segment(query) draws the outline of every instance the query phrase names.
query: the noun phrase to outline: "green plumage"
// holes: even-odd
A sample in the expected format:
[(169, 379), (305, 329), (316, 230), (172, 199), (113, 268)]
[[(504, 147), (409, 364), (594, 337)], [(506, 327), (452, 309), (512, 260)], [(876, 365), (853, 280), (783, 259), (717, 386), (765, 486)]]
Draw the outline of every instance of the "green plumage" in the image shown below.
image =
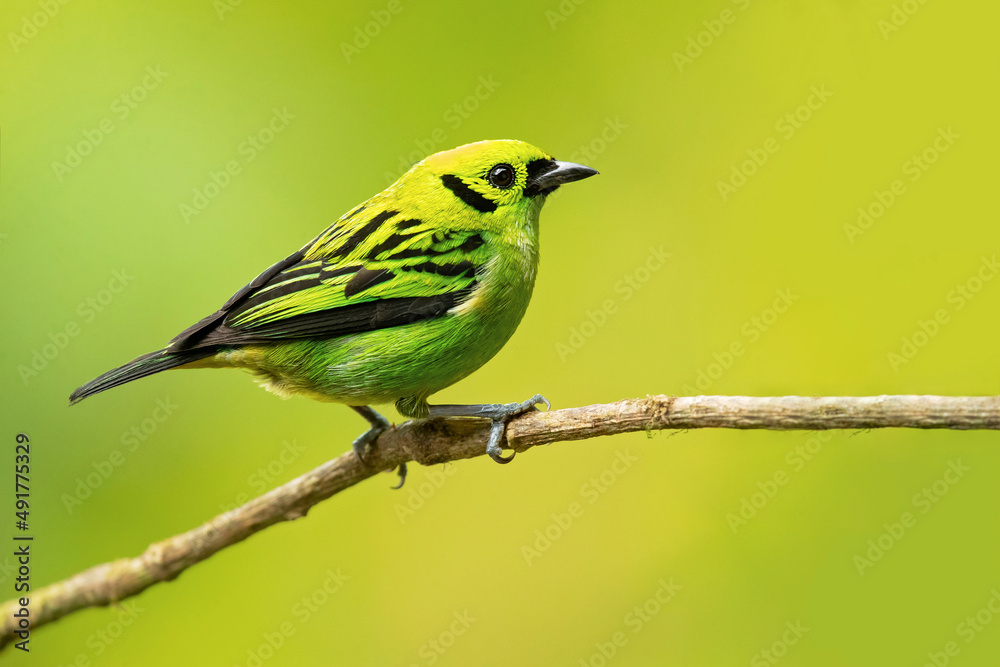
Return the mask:
[(300, 394), (354, 406), (394, 402), (403, 415), (420, 418), (428, 414), (427, 397), (473, 372), (493, 357), (513, 334), (530, 301), (538, 264), (539, 214), (547, 194), (561, 184), (597, 173), (588, 168), (556, 161), (533, 146), (517, 141), (484, 141), (435, 154), (417, 164), (393, 185), (350, 211), (297, 252), (270, 268), (232, 297), (220, 310), (181, 333), (163, 350), (139, 358), (74, 391), (71, 402), (140, 377), (174, 367), (235, 367), (249, 369), (267, 389), (284, 396)]

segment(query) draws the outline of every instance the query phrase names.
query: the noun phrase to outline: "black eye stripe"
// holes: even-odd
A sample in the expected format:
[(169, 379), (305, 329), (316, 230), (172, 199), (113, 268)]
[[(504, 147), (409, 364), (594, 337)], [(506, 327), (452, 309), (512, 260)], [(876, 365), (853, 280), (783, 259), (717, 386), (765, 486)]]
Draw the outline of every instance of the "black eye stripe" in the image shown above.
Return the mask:
[(446, 174), (441, 177), (442, 184), (450, 190), (465, 203), (481, 212), (494, 212), (497, 208), (497, 204), (479, 193), (473, 190), (463, 181), (458, 177), (450, 174)]
[(552, 170), (556, 168), (556, 164), (554, 160), (548, 159), (536, 159), (527, 164), (527, 170), (528, 180), (530, 181), (536, 178), (542, 174)]
[(527, 179), (526, 186), (523, 193), (526, 197), (532, 197), (538, 195), (541, 191), (536, 185), (537, 179), (542, 175), (557, 168), (557, 164), (555, 160), (545, 158), (533, 160), (527, 164)]

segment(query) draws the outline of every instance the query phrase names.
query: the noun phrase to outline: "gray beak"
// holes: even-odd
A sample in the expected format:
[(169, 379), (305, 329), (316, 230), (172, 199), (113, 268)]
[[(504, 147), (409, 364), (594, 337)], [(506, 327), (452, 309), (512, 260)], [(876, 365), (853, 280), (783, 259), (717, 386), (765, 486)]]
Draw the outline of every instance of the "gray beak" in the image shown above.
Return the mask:
[(561, 185), (590, 177), (599, 173), (596, 169), (575, 163), (559, 161), (549, 161), (547, 169), (530, 177), (524, 193), (532, 196), (536, 194), (548, 194)]

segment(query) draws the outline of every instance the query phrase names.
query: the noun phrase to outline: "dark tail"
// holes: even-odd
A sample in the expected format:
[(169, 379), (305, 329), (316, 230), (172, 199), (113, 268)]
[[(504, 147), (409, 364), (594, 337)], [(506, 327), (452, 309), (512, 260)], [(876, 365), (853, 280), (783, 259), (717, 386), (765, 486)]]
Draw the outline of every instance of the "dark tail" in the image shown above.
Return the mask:
[(122, 366), (107, 372), (73, 392), (70, 397), (70, 406), (90, 396), (137, 379), (142, 378), (166, 370), (181, 366), (215, 354), (216, 349), (202, 349), (182, 352), (173, 352), (162, 350), (141, 356)]

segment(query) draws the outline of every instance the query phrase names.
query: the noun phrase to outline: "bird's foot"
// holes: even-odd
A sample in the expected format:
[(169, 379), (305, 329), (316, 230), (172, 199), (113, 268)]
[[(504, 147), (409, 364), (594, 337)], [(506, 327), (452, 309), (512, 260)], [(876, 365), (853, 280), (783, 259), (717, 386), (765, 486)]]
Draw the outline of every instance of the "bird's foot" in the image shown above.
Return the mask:
[(506, 425), (510, 419), (534, 410), (536, 405), (544, 404), (547, 409), (552, 408), (549, 402), (543, 395), (537, 394), (532, 398), (520, 403), (498, 404), (481, 406), (478, 416), (489, 418), (492, 422), (486, 452), (495, 462), (502, 464), (509, 463), (514, 457), (514, 453), (507, 457), (502, 456), (501, 443), (505, 434)]
[(473, 417), (490, 419), (492, 423), (486, 451), (493, 460), (502, 464), (508, 463), (512, 460), (514, 455), (507, 457), (502, 456), (502, 449), (501, 445), (505, 432), (506, 425), (510, 419), (536, 409), (536, 405), (545, 404), (547, 408), (551, 407), (549, 402), (543, 395), (537, 394), (523, 403), (497, 404), (445, 405), (428, 405), (426, 415), (432, 418), (445, 417)]
[[(391, 423), (379, 414), (369, 408), (365, 412), (355, 407), (358, 412), (370, 420), (371, 428), (353, 441), (352, 448), (357, 458), (365, 465), (369, 465), (365, 458), (365, 454), (369, 448), (380, 435), (391, 427)], [(402, 462), (396, 470), (399, 477), (399, 483), (392, 489), (400, 489), (404, 485), (407, 474), (407, 464)]]
[(370, 429), (355, 439), (352, 444), (353, 451), (359, 460), (367, 466), (368, 462), (365, 459), (365, 454), (369, 448), (381, 434), (387, 430), (390, 426), (388, 421), (384, 419), (384, 423), (377, 424), (373, 424)]
[[(354, 440), (352, 447), (357, 458), (365, 465), (369, 465), (364, 457), (366, 451), (382, 433), (391, 428), (391, 423), (383, 416), (368, 406), (350, 406), (367, 420), (371, 426), (369, 430)], [(407, 473), (407, 468), (405, 463), (399, 465), (397, 472), (400, 478), (399, 484), (393, 488), (398, 489), (403, 486)]]

